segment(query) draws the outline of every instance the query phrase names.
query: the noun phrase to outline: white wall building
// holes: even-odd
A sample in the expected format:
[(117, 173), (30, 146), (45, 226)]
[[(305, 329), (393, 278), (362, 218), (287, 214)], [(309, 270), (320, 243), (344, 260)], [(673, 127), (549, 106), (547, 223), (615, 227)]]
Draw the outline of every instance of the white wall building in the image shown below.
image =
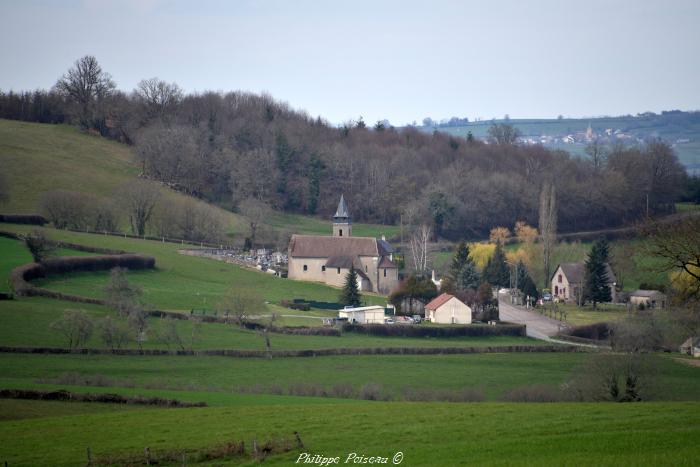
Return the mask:
[(472, 312), (471, 308), (452, 295), (443, 293), (425, 306), (425, 319), (433, 323), (450, 324), (470, 324), (472, 321)]
[(383, 306), (374, 305), (376, 306), (371, 306), (351, 308), (345, 308), (339, 311), (338, 316), (340, 319), (346, 318), (350, 323), (365, 324), (384, 324), (385, 314), (385, 310)]

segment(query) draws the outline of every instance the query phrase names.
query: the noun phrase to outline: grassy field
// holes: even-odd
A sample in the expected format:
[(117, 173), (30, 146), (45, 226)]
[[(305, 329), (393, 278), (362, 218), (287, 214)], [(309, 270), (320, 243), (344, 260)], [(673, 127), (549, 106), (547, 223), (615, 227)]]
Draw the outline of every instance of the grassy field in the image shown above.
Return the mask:
[[(346, 385), (357, 390), (368, 384), (378, 385), (383, 396), (400, 398), (403, 391), (409, 389), (458, 390), (467, 388), (481, 391), (488, 400), (496, 400), (513, 388), (538, 384), (557, 387), (568, 381), (592, 355), (587, 353), (503, 353), (460, 355), (379, 355), (278, 358), (269, 359), (184, 356), (153, 356), (0, 354), (0, 387), (39, 387), (41, 382), (75, 384), (71, 381), (55, 380), (69, 373), (101, 379), (119, 387), (182, 390), (206, 392), (236, 392), (254, 390), (264, 392), (286, 391), (298, 385), (313, 385), (330, 390), (336, 385)], [(700, 369), (685, 365), (667, 357), (655, 357), (654, 389), (656, 398), (663, 400), (700, 400)]]
[[(136, 178), (140, 171), (130, 147), (110, 140), (82, 133), (72, 126), (40, 124), (0, 119), (0, 160), (9, 185), (9, 199), (0, 202), (0, 213), (35, 213), (39, 211), (39, 202), (42, 193), (50, 190), (63, 189), (88, 193), (101, 197), (109, 197), (120, 184)], [(326, 234), (330, 231), (330, 219), (281, 213), (277, 213), (272, 218), (271, 226), (295, 233)], [(243, 216), (218, 208), (219, 214), (225, 219), (228, 234), (241, 240), (248, 233), (248, 223)], [(356, 224), (352, 227), (356, 235), (392, 237), (398, 235), (398, 227), (367, 224)], [(161, 187), (162, 194), (168, 199), (185, 199), (183, 195)]]
[[(128, 274), (131, 281), (142, 286), (146, 303), (157, 308), (189, 311), (194, 308), (213, 310), (227, 289), (233, 288), (254, 289), (266, 300), (276, 302), (285, 299), (301, 298), (320, 301), (337, 302), (339, 289), (320, 284), (282, 279), (258, 271), (204, 258), (181, 255), (177, 251), (180, 245), (153, 241), (71, 232), (45, 228), (45, 233), (50, 239), (106, 248), (116, 249), (153, 255), (156, 259), (156, 270), (133, 271)], [(108, 276), (108, 272), (96, 273), (79, 273), (49, 278), (35, 283), (49, 288), (65, 292), (101, 298)], [(9, 224), (0, 224), (0, 229), (21, 233), (30, 231), (32, 227)], [(368, 302), (381, 304), (385, 303), (385, 299), (374, 295), (365, 295)], [(22, 249), (20, 242), (15, 241), (15, 248)], [(11, 268), (1, 265), (7, 272)], [(4, 264), (4, 260), (0, 257), (0, 265)]]
[[(96, 324), (108, 314), (118, 323), (125, 323), (126, 319), (116, 317), (113, 311), (101, 305), (81, 304), (36, 297), (0, 302), (0, 345), (13, 346), (67, 347), (67, 340), (59, 333), (50, 329), (51, 323), (59, 319), (65, 310), (84, 309)], [(285, 334), (270, 334), (272, 350), (291, 350), (337, 348), (419, 347), (477, 347), (507, 345), (533, 345), (539, 342), (528, 338), (503, 336), (463, 338), (414, 338), (366, 336), (354, 333), (345, 333), (341, 337), (327, 336), (304, 336)], [(192, 321), (176, 321), (177, 330), (187, 349), (232, 349), (265, 350), (265, 343), (261, 335), (255, 331), (242, 329), (237, 326), (215, 323), (202, 323), (193, 338)], [(159, 318), (149, 318), (149, 340), (143, 344), (145, 348), (168, 348), (161, 337), (165, 321)], [(103, 344), (96, 330), (86, 346), (90, 348), (104, 348)], [(127, 347), (136, 348), (136, 342), (130, 342)]]
[[(292, 465), (301, 452), (341, 457), (341, 463), (351, 453), (388, 458), (388, 462), (401, 451), (404, 465), (570, 465), (630, 466), (635, 465), (675, 466), (696, 465), (698, 451), (696, 439), (700, 433), (700, 403), (610, 404), (471, 404), (366, 402), (357, 404), (310, 404), (246, 406), (188, 409), (153, 409), (34, 418), (0, 422), (0, 439), (14, 439), (0, 445), (0, 457), (13, 465), (78, 465), (86, 461), (85, 450), (88, 445), (95, 456), (139, 455), (146, 445), (154, 452), (170, 449), (198, 449), (230, 441), (244, 440), (249, 447), (254, 437), (258, 440), (289, 438), (298, 430), (306, 448), (266, 459), (265, 465)], [(254, 465), (253, 461), (233, 458), (215, 465)], [(450, 436), (433, 436), (425, 440), (426, 433), (448, 432)]]

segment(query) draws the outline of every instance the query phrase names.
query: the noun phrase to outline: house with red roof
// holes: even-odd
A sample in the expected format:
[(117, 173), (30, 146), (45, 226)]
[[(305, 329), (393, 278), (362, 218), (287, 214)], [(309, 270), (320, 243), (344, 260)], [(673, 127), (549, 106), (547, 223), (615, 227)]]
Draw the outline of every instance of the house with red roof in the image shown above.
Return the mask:
[(443, 293), (434, 299), (425, 306), (425, 319), (433, 323), (448, 324), (470, 324), (472, 321), (472, 312), (471, 308), (456, 297), (447, 293)]

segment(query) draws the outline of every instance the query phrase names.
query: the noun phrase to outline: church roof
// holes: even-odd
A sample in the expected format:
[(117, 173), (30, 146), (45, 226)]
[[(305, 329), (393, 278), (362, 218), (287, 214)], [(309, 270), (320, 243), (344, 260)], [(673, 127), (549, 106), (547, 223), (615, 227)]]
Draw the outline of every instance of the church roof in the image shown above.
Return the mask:
[(341, 194), (341, 196), (336, 212), (333, 217), (334, 217), (334, 219), (342, 218), (349, 219), (350, 215), (349, 214), (348, 207), (343, 194)]
[(397, 265), (387, 256), (383, 256), (378, 265), (378, 268), (397, 268)]
[(294, 234), (291, 239), (288, 250), (289, 257), (330, 258), (336, 256), (346, 256), (350, 257), (361, 256), (370, 256), (374, 257), (387, 256), (391, 251), (387, 249), (388, 243), (369, 237), (346, 237), (303, 235)]

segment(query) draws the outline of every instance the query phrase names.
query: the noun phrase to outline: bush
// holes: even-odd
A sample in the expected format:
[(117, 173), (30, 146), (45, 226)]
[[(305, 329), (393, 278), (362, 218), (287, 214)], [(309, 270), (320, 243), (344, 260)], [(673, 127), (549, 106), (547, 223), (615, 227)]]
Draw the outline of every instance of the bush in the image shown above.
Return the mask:
[(47, 219), (40, 215), (34, 215), (12, 214), (0, 214), (0, 222), (9, 223), (20, 224), (39, 225), (43, 225), (48, 223)]
[(343, 332), (354, 332), (364, 334), (379, 336), (408, 337), (436, 337), (440, 338), (457, 337), (505, 336), (525, 336), (525, 326), (521, 325), (509, 324), (495, 326), (485, 325), (445, 326), (427, 326), (393, 325), (369, 324), (365, 325), (349, 323), (345, 323), (342, 328)]
[(610, 337), (611, 328), (610, 324), (603, 322), (599, 323), (595, 323), (587, 325), (577, 326), (568, 331), (566, 334), (576, 337), (593, 340), (608, 340)]
[(549, 385), (541, 384), (537, 384), (535, 385), (527, 385), (517, 387), (505, 393), (500, 399), (507, 402), (557, 402), (566, 400), (565, 394), (557, 388)]

